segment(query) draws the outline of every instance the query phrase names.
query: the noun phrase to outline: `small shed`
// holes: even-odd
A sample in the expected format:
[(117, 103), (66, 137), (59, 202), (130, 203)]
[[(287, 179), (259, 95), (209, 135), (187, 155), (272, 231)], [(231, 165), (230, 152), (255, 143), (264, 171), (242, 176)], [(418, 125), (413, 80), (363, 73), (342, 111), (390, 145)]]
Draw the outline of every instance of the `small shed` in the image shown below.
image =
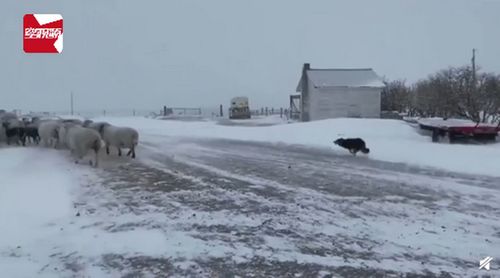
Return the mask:
[(302, 74), (298, 85), (296, 91), (301, 93), (300, 112), (302, 121), (308, 121), (342, 117), (375, 118), (380, 118), (381, 108), (381, 92), (385, 85), (377, 74), (370, 68), (340, 69), (311, 69), (309, 64), (305, 63), (303, 67)]

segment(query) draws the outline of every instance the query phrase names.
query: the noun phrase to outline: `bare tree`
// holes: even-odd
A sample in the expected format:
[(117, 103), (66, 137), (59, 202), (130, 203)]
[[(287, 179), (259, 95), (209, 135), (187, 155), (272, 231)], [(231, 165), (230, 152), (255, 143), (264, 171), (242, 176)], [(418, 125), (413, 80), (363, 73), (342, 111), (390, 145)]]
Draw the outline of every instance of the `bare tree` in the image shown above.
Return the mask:
[(481, 122), (485, 123), (489, 121), (494, 122), (500, 121), (500, 76), (490, 73), (484, 73), (478, 76), (478, 84), (479, 100), (479, 104), (481, 108)]
[(466, 66), (458, 68), (453, 68), (453, 76), (452, 85), (454, 93), (457, 97), (457, 114), (462, 117), (466, 118), (479, 123), (481, 119), (480, 95), (475, 82), (475, 76), (473, 71), (470, 66)]
[(475, 73), (471, 66), (463, 66), (461, 67), (451, 67), (428, 76), (427, 78), (419, 81), (410, 87), (406, 86), (404, 80), (386, 81), (386, 87), (382, 93), (382, 109), (392, 111), (407, 112), (411, 115), (419, 115), (425, 117), (441, 117), (445, 118), (454, 117), (466, 118), (476, 122), (500, 121), (500, 76), (490, 73)]
[(410, 102), (410, 88), (405, 85), (405, 80), (395, 80), (389, 82), (385, 81), (386, 86), (383, 90), (381, 94), (381, 100), (382, 110), (386, 111), (390, 111), (407, 112), (409, 108)]

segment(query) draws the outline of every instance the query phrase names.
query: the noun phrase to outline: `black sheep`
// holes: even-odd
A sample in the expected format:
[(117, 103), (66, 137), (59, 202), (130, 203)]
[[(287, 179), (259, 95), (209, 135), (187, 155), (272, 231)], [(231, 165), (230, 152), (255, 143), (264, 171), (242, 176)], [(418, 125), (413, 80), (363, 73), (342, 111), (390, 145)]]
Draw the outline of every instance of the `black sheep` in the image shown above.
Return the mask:
[(26, 126), (24, 129), (24, 133), (27, 140), (32, 142), (38, 145), (40, 140), (40, 137), (38, 132), (38, 128), (35, 126)]
[(24, 127), (9, 127), (9, 123), (3, 123), (2, 126), (4, 127), (7, 140), (7, 144), (10, 145), (11, 142), (14, 138), (16, 145), (20, 145), (21, 142), (23, 146), (25, 146), (26, 138), (25, 131)]

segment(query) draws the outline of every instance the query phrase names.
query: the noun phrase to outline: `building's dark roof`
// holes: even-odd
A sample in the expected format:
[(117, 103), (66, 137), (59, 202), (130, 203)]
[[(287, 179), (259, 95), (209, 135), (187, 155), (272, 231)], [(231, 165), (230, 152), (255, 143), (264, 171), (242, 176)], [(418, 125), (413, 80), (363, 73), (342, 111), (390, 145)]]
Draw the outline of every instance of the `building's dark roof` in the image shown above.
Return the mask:
[[(370, 68), (360, 68), (356, 69), (313, 69), (307, 70), (307, 74), (309, 81), (313, 83), (314, 86), (319, 88), (324, 87), (368, 87), (381, 88), (385, 86), (380, 77)], [(303, 78), (301, 78), (297, 87), (296, 91), (299, 92), (302, 90), (302, 82)]]

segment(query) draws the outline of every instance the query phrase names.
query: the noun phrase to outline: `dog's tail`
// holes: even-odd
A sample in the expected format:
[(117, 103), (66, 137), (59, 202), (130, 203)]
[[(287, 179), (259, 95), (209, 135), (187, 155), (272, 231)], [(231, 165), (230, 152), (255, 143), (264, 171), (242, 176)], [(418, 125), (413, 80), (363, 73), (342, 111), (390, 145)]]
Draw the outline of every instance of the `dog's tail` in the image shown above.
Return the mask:
[(363, 147), (362, 151), (361, 149), (362, 153), (368, 154), (370, 151), (370, 149), (365, 147), (364, 149)]

